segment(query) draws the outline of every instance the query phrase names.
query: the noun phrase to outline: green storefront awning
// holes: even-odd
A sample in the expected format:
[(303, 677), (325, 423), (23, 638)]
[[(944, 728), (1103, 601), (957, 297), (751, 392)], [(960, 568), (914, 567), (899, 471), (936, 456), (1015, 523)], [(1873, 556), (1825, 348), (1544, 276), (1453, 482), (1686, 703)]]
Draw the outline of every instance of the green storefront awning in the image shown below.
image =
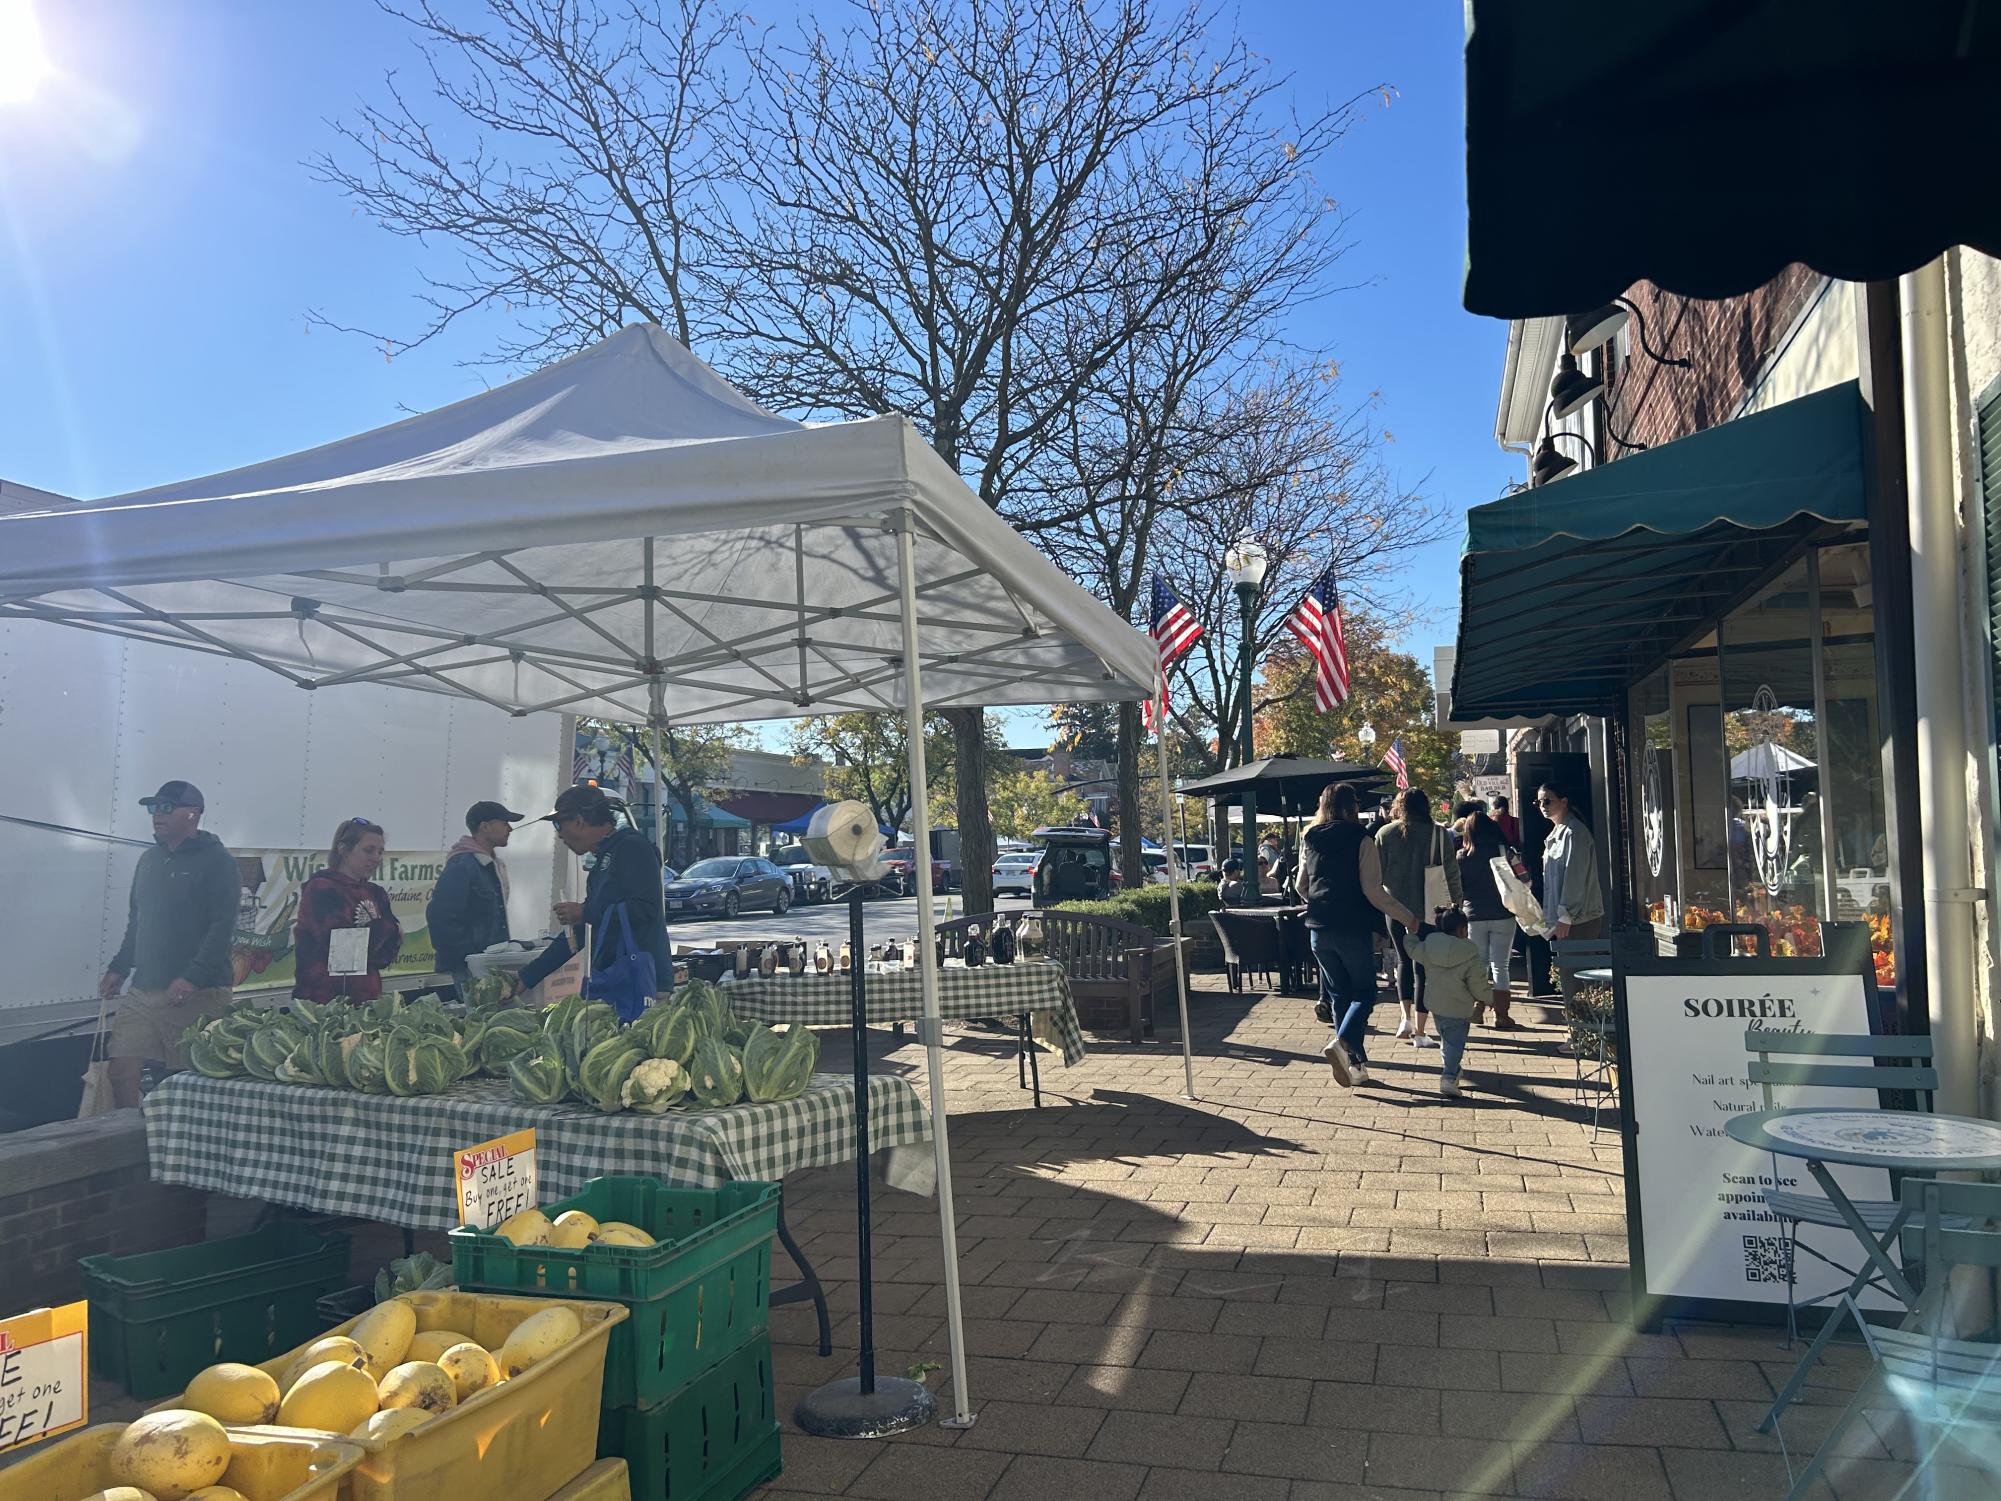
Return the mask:
[(2001, 255), (2001, 200), (1978, 167), (2001, 103), (2001, 4), (1801, 0), (1468, 0), (1465, 50), (1468, 237), (1464, 306), (1476, 314), (1515, 318), (1586, 312), (1644, 279), (1687, 297), (1716, 298), (1751, 291), (1794, 261), (1851, 282), (1896, 277), (1958, 243)]
[[(696, 802), (694, 825), (699, 828), (744, 830), (751, 827), (750, 821), (704, 800)], [(671, 796), (666, 800), (671, 823), (679, 824), (685, 821), (682, 806)]]
[(1847, 383), (1468, 510), (1461, 570), (1460, 617), (1451, 709), (1455, 720), (1521, 715), (1614, 712), (1626, 687), (1690, 641), (1815, 538), (1836, 534), (1864, 518), (1863, 441), (1867, 414), (1856, 382)]

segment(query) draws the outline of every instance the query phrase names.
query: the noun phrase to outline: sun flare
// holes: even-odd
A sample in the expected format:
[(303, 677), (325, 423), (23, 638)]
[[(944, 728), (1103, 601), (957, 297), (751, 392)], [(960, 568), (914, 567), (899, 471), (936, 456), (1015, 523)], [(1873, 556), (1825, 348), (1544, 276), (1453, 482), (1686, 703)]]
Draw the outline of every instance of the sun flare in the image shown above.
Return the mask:
[(0, 0), (0, 105), (23, 103), (33, 98), (50, 70), (38, 22), (29, 0)]

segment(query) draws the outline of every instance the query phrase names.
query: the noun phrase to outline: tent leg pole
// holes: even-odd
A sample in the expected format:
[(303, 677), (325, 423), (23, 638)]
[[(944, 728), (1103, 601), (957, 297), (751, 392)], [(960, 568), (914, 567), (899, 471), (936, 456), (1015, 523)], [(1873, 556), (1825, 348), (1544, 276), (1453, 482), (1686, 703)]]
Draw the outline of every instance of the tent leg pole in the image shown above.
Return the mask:
[(891, 519), (897, 535), (905, 689), (905, 710), (915, 878), (918, 902), (918, 955), (933, 1133), (953, 1388), (954, 1416), (942, 1420), (943, 1426), (965, 1428), (975, 1422), (968, 1386), (942, 1046), (936, 925), (932, 893), (932, 860), (929, 838), (928, 795), (912, 517), (904, 510)]
[[(1175, 950), (1176, 985), (1184, 1068), (1185, 1098), (1197, 1099), (1192, 1069), (1192, 1050), (1188, 1009), (1188, 985), (1179, 896), (1179, 879), (1176, 854), (1170, 849), (1165, 865), (1170, 889), (1170, 927)], [(1165, 702), (1162, 693), (1155, 716), (1159, 729), (1156, 740), (1164, 826), (1171, 833), (1174, 812), (1167, 756)]]

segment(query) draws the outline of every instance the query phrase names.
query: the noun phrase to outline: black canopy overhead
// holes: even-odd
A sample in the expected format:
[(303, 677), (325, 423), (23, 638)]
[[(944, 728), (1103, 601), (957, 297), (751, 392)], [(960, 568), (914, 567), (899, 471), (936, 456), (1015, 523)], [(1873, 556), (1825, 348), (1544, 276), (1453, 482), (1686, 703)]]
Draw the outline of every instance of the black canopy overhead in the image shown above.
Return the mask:
[(1179, 794), (1210, 799), (1225, 805), (1238, 803), (1246, 789), (1253, 790), (1260, 813), (1296, 817), (1316, 812), (1323, 788), (1337, 782), (1355, 782), (1358, 792), (1370, 791), (1374, 784), (1390, 780), (1382, 768), (1351, 763), (1282, 755), (1250, 762), (1211, 776), (1179, 784), (1175, 790)]
[[(1620, 5), (1598, 0), (1469, 0), (1466, 50), (1469, 251), (1463, 303), (1471, 313), (1513, 318), (1581, 313), (1644, 280), (1689, 297), (1718, 298), (1750, 291), (1796, 260), (1840, 280), (1867, 281), (1902, 275), (1958, 243), (2001, 256), (2001, 194), (1984, 190), (1974, 162), (1991, 135), (2001, 93), (2001, 4), (1956, 0), (1896, 5), (1873, 0), (1659, 0)], [(1575, 215), (1552, 214), (1560, 199)]]

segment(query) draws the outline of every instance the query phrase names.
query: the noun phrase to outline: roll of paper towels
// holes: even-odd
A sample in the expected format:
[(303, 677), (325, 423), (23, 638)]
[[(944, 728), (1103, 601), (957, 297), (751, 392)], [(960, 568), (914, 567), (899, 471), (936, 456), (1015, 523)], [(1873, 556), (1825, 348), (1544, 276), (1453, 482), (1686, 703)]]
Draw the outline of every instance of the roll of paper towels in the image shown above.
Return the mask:
[(884, 846), (883, 836), (868, 805), (858, 801), (848, 800), (823, 806), (813, 815), (803, 842), (812, 859), (831, 868), (838, 877), (863, 883), (880, 879), (888, 869), (880, 857)]

